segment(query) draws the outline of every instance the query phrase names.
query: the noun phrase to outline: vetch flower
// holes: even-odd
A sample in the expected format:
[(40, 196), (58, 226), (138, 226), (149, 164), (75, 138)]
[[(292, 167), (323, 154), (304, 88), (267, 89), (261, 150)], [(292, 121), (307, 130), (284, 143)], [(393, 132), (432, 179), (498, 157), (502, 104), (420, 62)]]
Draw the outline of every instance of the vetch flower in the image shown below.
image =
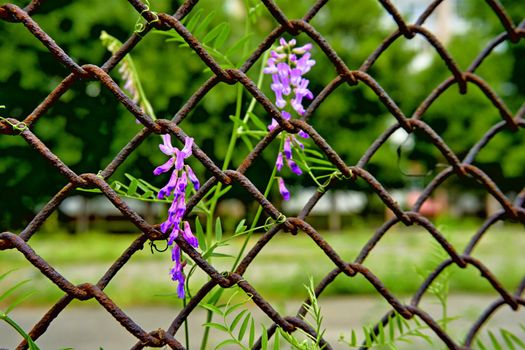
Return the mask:
[(198, 248), (198, 240), (193, 234), (189, 223), (182, 220), (186, 209), (186, 192), (189, 180), (192, 184), (195, 190), (199, 189), (200, 185), (199, 181), (191, 167), (183, 162), (192, 155), (193, 138), (186, 137), (184, 148), (180, 150), (172, 145), (169, 133), (162, 136), (163, 143), (159, 145), (159, 149), (166, 155), (171, 157), (165, 163), (157, 167), (153, 171), (154, 175), (159, 175), (167, 172), (173, 169), (172, 173), (169, 180), (165, 186), (159, 190), (158, 199), (164, 199), (173, 195), (172, 203), (168, 211), (168, 218), (160, 226), (161, 232), (166, 233), (170, 232), (168, 239), (168, 246), (172, 246), (172, 259), (174, 265), (170, 272), (172, 280), (178, 282), (177, 293), (179, 298), (185, 298), (185, 291), (184, 287), (185, 279), (181, 257), (180, 247), (176, 244), (175, 239), (181, 234), (185, 241), (194, 248)]
[[(262, 70), (266, 74), (270, 74), (272, 78), (271, 90), (274, 91), (276, 99), (275, 104), (280, 110), (283, 119), (288, 120), (292, 118), (291, 112), (284, 109), (288, 106), (291, 106), (291, 111), (295, 111), (298, 115), (302, 115), (306, 112), (303, 103), (303, 99), (313, 99), (313, 94), (308, 88), (309, 80), (303, 77), (311, 68), (316, 62), (311, 57), (310, 51), (313, 45), (309, 43), (299, 47), (295, 47), (296, 41), (294, 38), (287, 42), (283, 37), (279, 41), (280, 45), (270, 52), (270, 56), (267, 61), (267, 66)], [(304, 145), (298, 141), (296, 135), (287, 135), (285, 132), (284, 137), (283, 149), (278, 152), (275, 166), (278, 172), (281, 172), (285, 160), (288, 167), (291, 171), (297, 175), (302, 175), (302, 170), (293, 159), (293, 150), (295, 146), (304, 149)], [(290, 193), (286, 187), (282, 177), (277, 177), (278, 184), (280, 193), (285, 200), (290, 199)], [(270, 131), (274, 130), (278, 125), (277, 121), (272, 118), (271, 124), (267, 126)], [(309, 137), (307, 133), (300, 129), (298, 136), (305, 138)]]
[(286, 187), (284, 181), (281, 177), (279, 177), (277, 178), (279, 190), (284, 200), (289, 200), (290, 196), (290, 193)]

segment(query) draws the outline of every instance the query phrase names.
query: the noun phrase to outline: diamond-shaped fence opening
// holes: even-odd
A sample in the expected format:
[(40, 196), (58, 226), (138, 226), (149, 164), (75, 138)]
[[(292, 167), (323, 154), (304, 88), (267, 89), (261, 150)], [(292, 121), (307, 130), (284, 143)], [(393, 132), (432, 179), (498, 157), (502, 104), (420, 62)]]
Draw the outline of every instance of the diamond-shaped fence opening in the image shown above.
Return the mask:
[[(516, 194), (514, 200), (505, 194), (510, 184), (495, 183), (494, 176), (476, 165), (477, 156), (502, 132), (516, 135), (511, 153), (520, 152), (520, 129), (525, 125), (523, 101), (505, 101), (490, 84), (491, 78), (476, 74), (478, 67), (496, 53), (499, 44), (518, 45), (525, 35), (524, 24), (516, 25), (498, 1), (479, 2), (499, 22), (504, 32), (487, 42), (484, 51), (472, 54), (472, 63), (456, 62), (451, 49), (424, 23), (452, 1), (435, 1), (425, 6), (415, 5), (419, 16), (409, 21), (391, 1), (379, 1), (388, 23), (377, 31), (385, 31), (384, 41), (364, 55), (358, 42), (342, 43), (317, 27), (330, 20), (330, 11), (352, 11), (352, 5), (323, 0), (315, 1), (308, 10), (304, 4), (294, 8), (269, 0), (253, 1), (253, 10), (264, 13), (265, 39), (236, 66), (224, 61), (206, 45), (208, 32), (198, 32), (190, 17), (204, 18), (196, 0), (185, 0), (173, 14), (153, 12), (150, 2), (128, 0), (144, 22), (103, 64), (81, 64), (40, 27), (36, 15), (44, 8), (46, 16), (53, 16), (53, 10), (42, 1), (33, 1), (24, 8), (11, 4), (0, 5), (0, 18), (4, 25), (24, 27), (47, 51), (46, 55), (65, 67), (68, 73), (32, 112), (23, 117), (0, 119), (1, 139), (20, 137), (62, 177), (62, 187), (17, 235), (9, 230), (0, 234), (0, 250), (16, 250), (63, 292), (63, 296), (28, 333), (36, 341), (73, 300), (94, 300), (115, 319), (115, 327), (122, 327), (138, 340), (134, 348), (156, 347), (185, 348), (181, 328), (199, 303), (211, 297), (215, 287), (240, 289), (243, 296), (251, 299), (250, 305), (272, 323), (252, 346), (259, 349), (280, 328), (291, 333), (301, 330), (316, 338), (318, 334), (304, 319), (308, 307), (300, 306), (296, 315), (286, 314), (259, 291), (256, 270), (258, 260), (283, 234), (290, 233), (315, 246), (324, 256), (320, 266), (330, 266), (315, 287), (316, 297), (321, 298), (324, 290), (341, 285), (340, 280), (366, 284), (389, 305), (387, 313), (376, 321), (368, 337), (381, 337), (396, 317), (419, 320), (450, 349), (470, 349), (486, 321), (505, 304), (518, 313), (524, 302), (525, 278), (514, 291), (503, 285), (489, 263), (476, 258), (475, 249), (498, 221), (525, 222), (523, 183), (511, 188)], [(232, 269), (210, 262), (180, 236), (175, 242), (208, 281), (192, 294), (171, 324), (152, 331), (144, 330), (104, 290), (136, 253), (152, 242), (157, 243), (166, 239), (156, 222), (149, 222), (128, 204), (111, 183), (117, 170), (140, 146), (161, 134), (170, 133), (179, 145), (207, 119), (199, 115), (199, 106), (219, 91), (237, 91), (238, 86), (242, 94), (254, 99), (252, 110), (263, 116), (264, 138), (254, 141), (248, 155), (238, 157), (226, 167), (202, 150), (206, 148), (196, 137), (192, 155), (209, 177), (202, 188), (189, 199), (186, 215), (199, 205), (219, 181), (259, 203), (266, 221), (265, 232)], [(141, 233), (98, 279), (75, 285), (31, 248), (31, 239), (75, 190), (97, 190)], [(74, 155), (55, 155), (35, 126), (50, 119), (48, 111), (61, 102), (77, 82), (91, 98), (113, 99), (126, 109), (126, 122), (139, 130), (104, 168), (77, 174), (68, 164), (80, 162)], [(178, 43), (191, 49), (195, 55), (183, 59), (199, 59), (209, 79), (202, 83), (188, 99), (169, 101), (178, 108), (156, 119), (120, 85), (121, 75), (115, 67), (154, 31), (177, 32)], [(296, 217), (285, 217), (277, 203), (272, 203), (252, 178), (261, 167), (250, 169), (277, 144), (281, 131), (296, 133), (301, 130), (309, 135), (311, 147), (337, 172), (305, 202)], [(320, 57), (332, 66), (323, 77), (324, 83), (301, 119), (285, 120), (268, 95), (269, 89), (259, 86), (252, 68), (263, 63), (265, 53), (282, 35), (299, 36), (313, 42)], [(307, 217), (324, 195), (336, 193), (338, 187), (366, 190), (388, 213), (386, 219), (359, 249), (350, 252), (347, 247), (332, 244)], [(470, 326), (465, 339), (457, 340), (421, 302), (422, 298), (451, 265), (476, 273), (497, 296)], [(391, 230), (417, 226), (427, 242), (440, 247), (440, 258), (425, 274), (419, 289), (408, 302), (388, 289), (396, 282), (381, 280), (383, 273), (368, 268), (367, 259), (373, 259)], [(447, 182), (463, 185), (468, 182), (477, 190), (490, 195), (499, 206), (463, 247), (455, 247), (431, 218), (427, 200)], [(378, 180), (376, 158), (392, 158), (394, 169), (405, 169), (401, 149), (416, 139), (417, 147), (426, 147), (441, 165), (427, 175), (426, 185), (410, 203), (398, 203), (389, 185)], [(422, 60), (438, 60), (442, 65), (432, 83), (413, 82), (413, 96), (399, 96), (388, 76), (374, 79), (376, 65), (382, 65), (381, 56), (406, 48), (398, 42), (415, 39), (415, 48), (424, 52)], [(369, 148), (351, 157), (357, 160), (348, 164), (345, 149), (352, 147), (352, 140), (323, 134), (323, 101), (352, 104), (354, 114), (364, 113), (376, 130), (367, 136)], [(472, 142), (469, 149), (456, 149), (458, 135), (447, 135), (447, 126), (463, 106), (439, 106), (440, 97), (454, 89), (454, 100), (463, 103), (475, 88), (491, 108), (481, 127), (475, 127), (477, 116), (471, 116), (464, 131)], [(356, 55), (366, 57), (358, 69), (334, 49), (346, 44), (356, 47)], [(91, 123), (88, 117), (60, 116), (63, 139), (67, 143), (68, 123)], [(360, 122), (342, 115), (344, 108), (326, 119), (347, 129)], [(379, 101), (379, 107), (369, 111), (360, 111), (360, 99)], [(438, 111), (436, 120), (425, 118), (425, 113), (433, 108)], [(274, 119), (280, 125), (267, 133), (264, 126)], [(403, 73), (390, 68), (397, 81), (405, 84)], [(337, 347), (321, 338), (319, 346), (328, 349)], [(410, 69), (424, 69), (426, 62), (415, 62)], [(65, 32), (72, 24), (66, 21), (58, 24)], [(519, 159), (504, 154), (501, 163)], [(299, 18), (289, 17), (304, 8), (306, 12)], [(185, 71), (184, 62), (174, 62), (179, 70)], [(522, 269), (522, 261), (516, 261), (513, 268)], [(368, 348), (372, 345), (365, 339), (361, 347)], [(352, 130), (347, 131), (355, 137), (364, 137)], [(241, 2), (231, 1), (228, 6), (236, 6)], [(18, 348), (28, 348), (25, 340)], [(396, 166), (395, 147), (399, 145)], [(221, 90), (223, 83), (233, 86)], [(100, 89), (111, 93), (100, 95)], [(417, 148), (413, 160), (418, 158)]]

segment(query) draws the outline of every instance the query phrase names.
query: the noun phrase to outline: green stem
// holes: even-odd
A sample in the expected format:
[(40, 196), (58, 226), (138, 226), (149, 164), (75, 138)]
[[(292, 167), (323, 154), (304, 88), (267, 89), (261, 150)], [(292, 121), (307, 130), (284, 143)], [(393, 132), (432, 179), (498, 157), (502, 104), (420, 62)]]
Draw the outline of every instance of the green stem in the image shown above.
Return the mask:
[[(215, 211), (219, 198), (219, 194), (222, 188), (222, 183), (218, 183), (215, 189), (213, 196), (210, 200), (209, 212), (207, 218), (206, 232), (208, 237), (212, 237), (213, 233), (213, 219)], [(242, 131), (236, 123), (234, 123), (232, 132), (222, 169), (223, 171), (227, 169), (231, 160), (236, 143)], [(250, 232), (243, 243), (241, 250), (237, 256), (232, 268), (233, 271), (239, 262), (245, 250), (251, 236), (251, 235), (262, 212), (262, 208), (260, 206), (250, 227)], [(235, 116), (238, 121), (240, 118), (242, 103), (242, 87), (240, 84), (237, 91), (236, 107)], [(264, 65), (268, 58), (269, 52), (266, 52), (263, 56), (258, 78), (257, 85), (258, 89), (262, 86), (264, 75), (263, 71)], [(243, 119), (245, 123), (249, 120), (250, 114), (254, 109), (256, 105), (256, 99), (252, 98)], [(209, 336), (209, 327), (205, 327), (200, 349), (205, 350)], [(268, 184), (264, 195), (267, 196), (272, 185), (276, 171), (275, 166)], [(211, 322), (214, 314), (208, 309), (206, 320), (207, 323)]]
[[(235, 270), (246, 248), (259, 219), (263, 209), (262, 206), (259, 206), (256, 213), (249, 230), (233, 265), (232, 266), (231, 271)], [(275, 180), (275, 176), (277, 171), (276, 165), (274, 165), (272, 172), (264, 193), (264, 197), (267, 197), (272, 187)], [(280, 143), (279, 150), (282, 149), (284, 142), (284, 137), (282, 137)]]
[[(189, 336), (189, 327), (187, 317), (184, 322), (185, 338), (186, 345), (186, 349), (190, 349)], [(185, 297), (183, 300), (183, 308), (185, 308), (187, 304)]]
[(3, 320), (19, 333), (27, 342), (29, 346), (29, 349), (35, 350), (39, 350), (39, 348), (34, 342), (28, 334), (12, 319), (6, 314), (2, 312), (1, 314), (0, 312), (0, 320)]

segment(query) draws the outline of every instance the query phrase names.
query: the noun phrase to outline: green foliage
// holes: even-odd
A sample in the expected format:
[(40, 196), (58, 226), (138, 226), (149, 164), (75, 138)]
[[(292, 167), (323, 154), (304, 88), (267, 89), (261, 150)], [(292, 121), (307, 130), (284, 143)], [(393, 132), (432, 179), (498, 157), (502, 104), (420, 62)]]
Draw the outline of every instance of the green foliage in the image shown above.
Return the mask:
[[(110, 187), (118, 194), (122, 197), (144, 201), (153, 202), (167, 203), (171, 203), (170, 198), (158, 199), (157, 195), (160, 189), (154, 186), (146, 181), (142, 179), (136, 178), (130, 174), (126, 173), (125, 176), (130, 182), (127, 184), (117, 180), (111, 182)], [(101, 193), (100, 189), (80, 189), (84, 192), (97, 193)]]
[[(31, 129), (77, 173), (95, 172), (103, 168), (138, 130), (133, 118), (99, 82), (78, 82)], [(126, 63), (140, 74), (140, 90), (150, 98), (139, 103), (147, 114), (170, 119), (209, 75), (201, 72), (207, 68), (191, 50), (164, 42), (166, 38), (176, 44), (187, 45), (173, 29), (161, 35), (148, 34), (132, 52), (133, 60), (127, 55), (120, 67)], [(135, 31), (135, 20), (139, 17), (132, 7), (116, 2), (94, 1), (45, 4), (33, 17), (79, 64), (90, 63), (101, 65), (108, 54), (100, 43), (100, 33), (104, 31), (114, 36), (106, 44), (112, 46), (112, 52)], [(22, 119), (29, 115), (69, 72), (22, 26), (1, 21), (0, 92), (7, 107), (3, 116)], [(250, 0), (233, 9), (210, 0), (201, 0), (183, 22), (223, 68), (238, 67), (268, 33), (278, 25), (260, 1)], [(394, 120), (368, 87), (360, 84), (354, 87), (342, 85), (324, 101), (310, 119), (311, 123), (348, 164), (353, 165), (370, 145)], [(33, 208), (45, 202), (65, 184), (65, 179), (55, 171), (21, 139), (3, 135), (0, 139), (0, 182), (7, 184), (4, 195), (14, 200), (0, 203), (0, 225), (2, 229), (22, 226), (31, 219)], [(377, 1), (357, 1), (351, 4), (350, 11), (339, 11), (345, 1), (329, 1), (311, 22), (350, 68), (356, 70), (396, 26)], [(233, 126), (242, 128), (239, 137), (249, 150), (261, 136), (270, 120), (262, 107), (256, 104), (251, 109), (249, 129), (242, 124), (245, 119), (235, 111), (239, 90), (245, 108), (244, 89), (220, 84), (211, 91), (180, 126), (215, 160), (222, 160), (227, 152), (227, 137)], [(432, 61), (427, 68), (416, 70), (411, 64), (420, 50), (408, 45), (406, 38), (400, 38), (375, 63), (369, 72), (408, 116), (431, 90), (450, 75), (440, 58), (431, 51)], [(476, 86), (469, 84), (467, 96), (460, 96), (454, 86), (442, 95), (424, 115), (422, 119), (443, 134), (444, 139), (460, 157), (501, 116)], [(522, 104), (525, 88), (523, 81), (523, 45), (508, 43), (496, 49), (477, 71), (514, 112)], [(457, 33), (446, 46), (462, 69), (466, 69), (476, 55), (503, 27), (488, 5), (471, 0), (456, 9), (466, 22), (466, 33)], [(514, 184), (523, 182), (524, 152), (519, 152), (522, 142), (519, 133), (505, 132), (496, 137), (480, 154), (476, 164), (494, 178), (504, 191), (515, 190)], [(387, 187), (402, 187), (409, 182), (392, 159), (396, 157), (395, 148), (386, 145), (372, 159), (368, 169)], [(134, 169), (147, 169), (161, 157), (152, 153), (156, 142), (150, 137), (119, 169), (116, 178), (128, 172), (141, 177)], [(317, 63), (309, 76), (311, 89), (316, 96), (337, 74), (332, 65), (315, 45), (312, 54)], [(409, 160), (422, 163), (427, 169), (435, 170), (443, 157), (420, 135), (416, 135), (416, 146), (404, 153)], [(300, 18), (308, 9), (311, 2), (278, 1), (288, 18)], [(253, 181), (259, 186), (268, 180), (261, 175), (275, 161), (266, 155), (253, 165)], [(515, 23), (521, 20), (524, 4), (511, 0), (502, 2)], [(173, 13), (172, 2), (157, 0), (150, 5), (153, 11)], [(313, 178), (289, 180), (292, 185), (312, 185)], [(234, 186), (227, 195), (243, 198), (243, 191)], [(246, 151), (237, 149), (232, 159), (236, 162), (244, 158)], [(254, 80), (263, 57), (247, 74)], [(367, 186), (358, 182), (353, 185), (359, 190), (370, 191)], [(160, 182), (151, 176), (143, 179), (155, 185)], [(296, 40), (302, 42), (311, 41), (302, 33)], [(266, 83), (261, 89), (269, 96), (273, 96)], [(120, 79), (117, 70), (109, 73), (116, 79)], [(46, 173), (46, 177), (34, 177), (34, 173)], [(451, 117), (450, 106), (458, 106)]]
[(304, 286), (308, 293), (309, 303), (302, 304), (306, 308), (306, 313), (303, 317), (304, 321), (315, 331), (315, 336), (308, 333), (301, 329), (297, 329), (306, 337), (302, 340), (298, 340), (295, 334), (290, 334), (279, 327), (276, 334), (280, 334), (292, 347), (293, 349), (302, 350), (307, 350), (322, 349), (325, 347), (320, 344), (325, 331), (322, 326), (323, 317), (322, 316), (320, 307), (317, 300), (314, 283), (312, 278), (309, 279), (309, 284)]
[(375, 330), (374, 325), (364, 326), (360, 331), (352, 329), (348, 338), (343, 335), (338, 340), (352, 348), (359, 348), (362, 344), (371, 349), (398, 349), (397, 345), (400, 343), (408, 343), (412, 344), (416, 340), (423, 341), (431, 346), (434, 345), (434, 340), (426, 332), (431, 328), (416, 318), (409, 321), (395, 311), (393, 311), (386, 324), (378, 323)]
[[(31, 338), (9, 315), (12, 310), (29, 297), (34, 292), (24, 292), (13, 300), (14, 301), (9, 301), (9, 304), (6, 309), (2, 312), (0, 312), (0, 321), (4, 321), (6, 323), (22, 336), (27, 342), (29, 350), (39, 350), (39, 348), (35, 342)], [(29, 280), (24, 280), (17, 283), (10, 287), (4, 292), (0, 296), (0, 302), (10, 299), (8, 298), (19, 291), (22, 286), (29, 282)], [(0, 283), (14, 271), (15, 270), (10, 270), (0, 275)]]
[[(156, 119), (155, 114), (142, 86), (137, 69), (130, 54), (128, 52), (120, 62), (118, 66), (118, 70), (124, 82), (125, 82), (124, 87), (131, 96), (132, 100), (139, 105), (144, 112), (155, 120)], [(122, 47), (122, 43), (117, 39), (103, 30), (100, 35), (100, 39), (104, 47), (106, 47), (113, 55)]]
[(487, 344), (488, 342), (487, 340), (483, 341), (478, 337), (476, 340), (474, 349), (478, 350), (510, 350), (525, 349), (525, 343), (523, 339), (525, 339), (525, 327), (522, 323), (520, 325), (522, 333), (523, 334), (519, 335), (508, 330), (501, 328), (499, 330), (499, 337), (491, 330), (486, 331), (491, 344)]
[[(247, 308), (241, 310), (251, 299), (249, 297), (239, 302), (234, 301), (240, 290), (235, 290), (224, 305), (216, 306), (217, 300), (211, 300), (211, 303), (201, 303), (200, 306), (223, 319), (218, 322), (207, 322), (203, 324), (204, 327), (211, 328), (227, 334), (229, 338), (216, 345), (214, 349), (219, 349), (229, 345), (234, 345), (238, 348), (243, 349), (251, 349), (255, 343), (256, 333), (256, 326), (253, 317)], [(266, 336), (266, 331), (263, 325), (261, 334)], [(262, 349), (268, 349), (263, 343)]]

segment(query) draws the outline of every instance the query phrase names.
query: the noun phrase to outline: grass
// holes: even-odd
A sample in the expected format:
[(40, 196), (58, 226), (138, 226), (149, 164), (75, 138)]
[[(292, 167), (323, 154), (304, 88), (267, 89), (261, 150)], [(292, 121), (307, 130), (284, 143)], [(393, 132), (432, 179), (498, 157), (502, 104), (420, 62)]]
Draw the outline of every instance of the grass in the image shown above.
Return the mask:
[[(316, 283), (334, 268), (333, 264), (308, 236), (303, 233), (293, 236), (280, 232), (263, 250), (247, 270), (245, 277), (265, 298), (288, 298), (304, 296), (304, 286), (311, 275)], [(97, 232), (76, 235), (37, 233), (30, 241), (32, 248), (71, 282), (77, 284), (87, 282), (96, 283), (115, 259), (129, 246), (136, 236), (123, 234), (111, 235)], [(431, 235), (419, 228), (408, 228), (398, 226), (386, 234), (363, 263), (396, 295), (412, 294), (419, 286), (422, 280), (421, 273), (428, 273), (442, 260), (435, 258), (440, 249)], [(168, 271), (171, 266), (169, 252), (152, 254), (147, 243), (117, 275), (106, 290), (110, 297), (122, 305), (142, 305), (175, 303), (175, 285), (169, 280)], [(523, 277), (523, 249), (525, 245), (525, 235), (522, 227), (513, 225), (499, 225), (492, 228), (473, 252), (473, 256), (481, 260), (496, 276), (506, 289), (513, 291)], [(0, 292), (18, 281), (28, 279), (27, 288), (37, 291), (25, 304), (45, 304), (56, 302), (64, 293), (50, 282), (16, 250), (0, 251), (0, 273), (13, 269), (18, 270), (0, 285)], [(362, 227), (339, 233), (323, 233), (324, 237), (344, 260), (353, 261), (376, 229)], [(452, 265), (451, 292), (494, 293), (492, 286), (471, 266), (463, 270)], [(362, 276), (350, 278), (341, 274), (324, 292), (330, 295), (376, 293), (371, 284)], [(479, 225), (451, 225), (437, 222), (438, 226), (458, 251), (462, 251)], [(227, 258), (217, 258), (212, 262), (218, 271), (227, 271), (232, 262)], [(196, 291), (206, 280), (205, 274), (199, 271), (192, 278), (192, 290)], [(243, 243), (239, 238), (219, 252), (227, 254), (235, 254)], [(254, 245), (259, 236), (255, 234), (249, 246)]]

